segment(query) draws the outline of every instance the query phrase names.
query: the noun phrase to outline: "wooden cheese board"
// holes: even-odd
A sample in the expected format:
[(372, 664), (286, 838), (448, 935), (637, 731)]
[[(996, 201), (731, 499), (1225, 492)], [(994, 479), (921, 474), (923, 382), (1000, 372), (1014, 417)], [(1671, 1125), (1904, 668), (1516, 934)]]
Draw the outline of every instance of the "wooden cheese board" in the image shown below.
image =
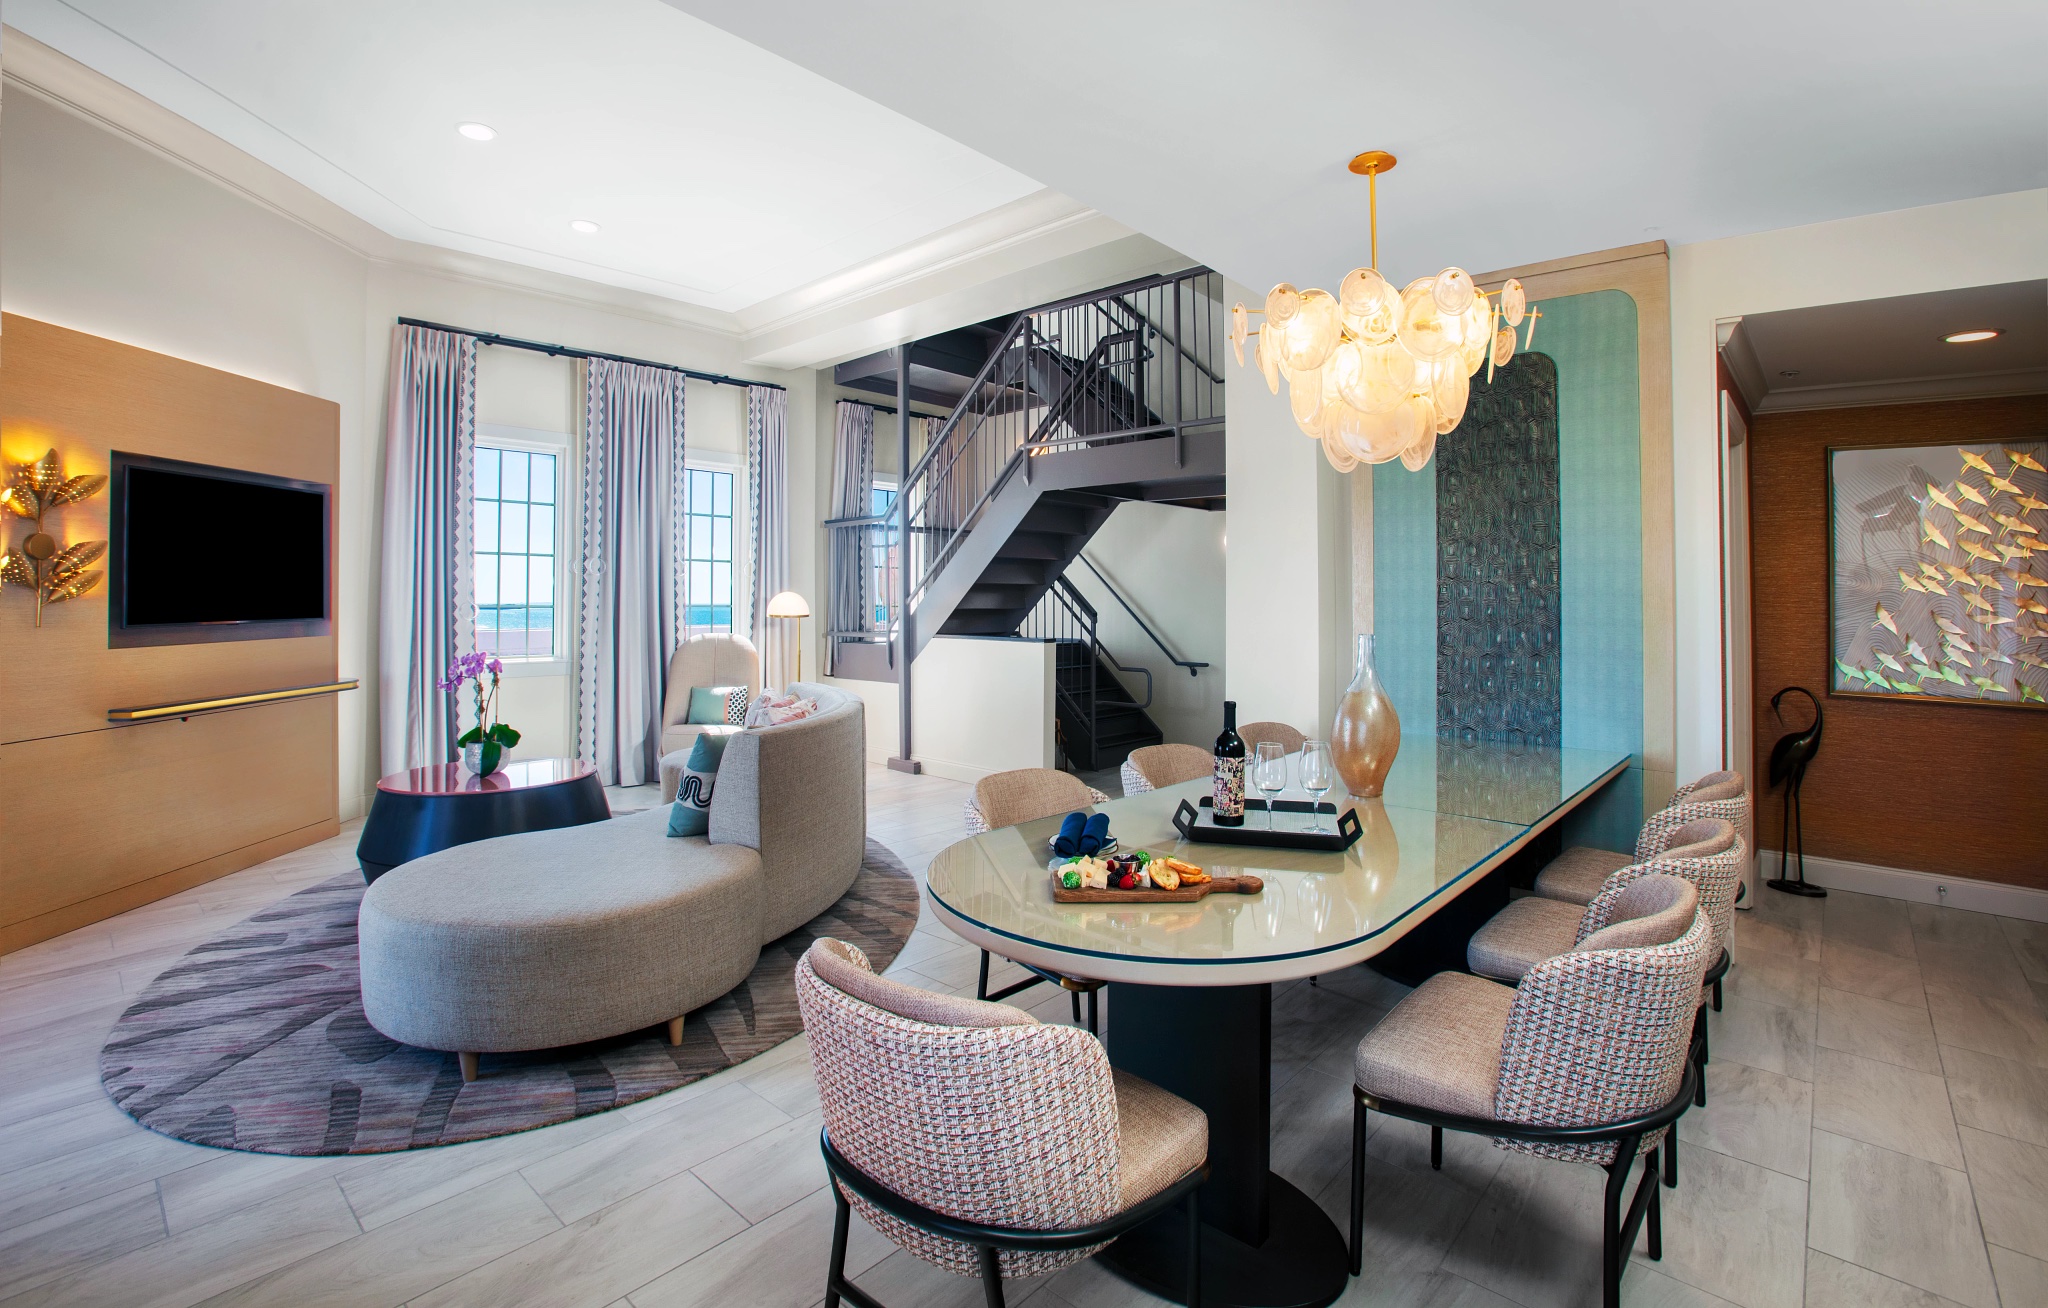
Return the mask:
[(1173, 890), (1153, 888), (1130, 890), (1095, 889), (1084, 888), (1068, 889), (1058, 884), (1058, 874), (1054, 873), (1053, 894), (1056, 903), (1131, 904), (1181, 904), (1198, 902), (1211, 893), (1253, 895), (1263, 891), (1263, 880), (1255, 876), (1218, 877), (1193, 885), (1184, 885)]

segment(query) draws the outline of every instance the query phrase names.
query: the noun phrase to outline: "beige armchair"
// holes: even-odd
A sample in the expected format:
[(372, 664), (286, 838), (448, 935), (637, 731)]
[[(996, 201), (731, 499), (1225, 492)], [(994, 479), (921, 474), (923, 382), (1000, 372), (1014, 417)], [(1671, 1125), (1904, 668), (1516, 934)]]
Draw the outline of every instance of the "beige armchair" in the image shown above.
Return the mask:
[(721, 633), (692, 636), (678, 647), (670, 662), (662, 715), (660, 754), (665, 755), (690, 748), (704, 726), (687, 722), (692, 688), (743, 685), (756, 694), (763, 684), (761, 658), (753, 643), (743, 636)]

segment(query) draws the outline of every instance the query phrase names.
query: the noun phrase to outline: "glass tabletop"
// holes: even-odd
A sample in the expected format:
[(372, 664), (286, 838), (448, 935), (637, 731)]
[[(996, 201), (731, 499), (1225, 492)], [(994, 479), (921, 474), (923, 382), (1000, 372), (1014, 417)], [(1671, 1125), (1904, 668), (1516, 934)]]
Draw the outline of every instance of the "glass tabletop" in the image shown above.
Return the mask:
[(1529, 826), (1536, 824), (1579, 797), (1630, 757), (1620, 751), (1573, 748), (1528, 748), (1483, 741), (1470, 742), (1427, 736), (1405, 736), (1382, 795), (1388, 804)]
[[(928, 870), (928, 894), (956, 931), (1005, 955), (1106, 980), (1141, 980), (1162, 969), (1169, 981), (1220, 984), (1256, 982), (1326, 970), (1376, 954), (1499, 862), (1547, 817), (1582, 800), (1628, 761), (1620, 752), (1476, 750), (1446, 742), (1452, 752), (1416, 748), (1436, 741), (1408, 740), (1383, 798), (1368, 801), (1331, 796), (1359, 814), (1364, 834), (1343, 853), (1184, 842), (1170, 820), (1183, 798), (1193, 804), (1210, 791), (1204, 779), (1100, 805), (1123, 849), (1172, 854), (1220, 876), (1255, 875), (1266, 885), (1254, 896), (1217, 894), (1192, 904), (1063, 904), (1053, 901), (1049, 843), (1061, 826), (1058, 816), (969, 837), (940, 852)], [(1510, 817), (1475, 816), (1460, 809), (1487, 809)], [(1516, 760), (1535, 763), (1518, 782)], [(1266, 816), (1254, 810), (1246, 822), (1256, 828)], [(1306, 798), (1290, 788), (1281, 799)]]

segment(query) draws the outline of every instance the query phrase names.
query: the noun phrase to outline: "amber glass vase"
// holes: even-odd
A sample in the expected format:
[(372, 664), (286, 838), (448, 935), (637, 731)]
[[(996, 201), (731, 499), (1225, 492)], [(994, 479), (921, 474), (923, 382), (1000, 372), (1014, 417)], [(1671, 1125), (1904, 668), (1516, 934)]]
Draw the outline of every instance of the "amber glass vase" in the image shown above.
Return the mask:
[(1358, 636), (1354, 677), (1341, 698), (1332, 732), (1330, 745), (1334, 764), (1350, 795), (1364, 798), (1379, 797), (1400, 745), (1399, 717), (1377, 676), (1374, 660), (1375, 638), (1371, 633)]

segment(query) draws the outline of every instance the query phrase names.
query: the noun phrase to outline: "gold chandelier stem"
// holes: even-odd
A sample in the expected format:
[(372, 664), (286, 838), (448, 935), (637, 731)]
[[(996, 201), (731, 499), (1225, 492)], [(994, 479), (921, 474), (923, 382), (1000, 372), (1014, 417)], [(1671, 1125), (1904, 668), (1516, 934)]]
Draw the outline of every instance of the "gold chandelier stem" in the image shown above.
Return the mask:
[(1368, 171), (1370, 228), (1370, 256), (1372, 269), (1377, 272), (1377, 220), (1376, 187), (1377, 167)]

